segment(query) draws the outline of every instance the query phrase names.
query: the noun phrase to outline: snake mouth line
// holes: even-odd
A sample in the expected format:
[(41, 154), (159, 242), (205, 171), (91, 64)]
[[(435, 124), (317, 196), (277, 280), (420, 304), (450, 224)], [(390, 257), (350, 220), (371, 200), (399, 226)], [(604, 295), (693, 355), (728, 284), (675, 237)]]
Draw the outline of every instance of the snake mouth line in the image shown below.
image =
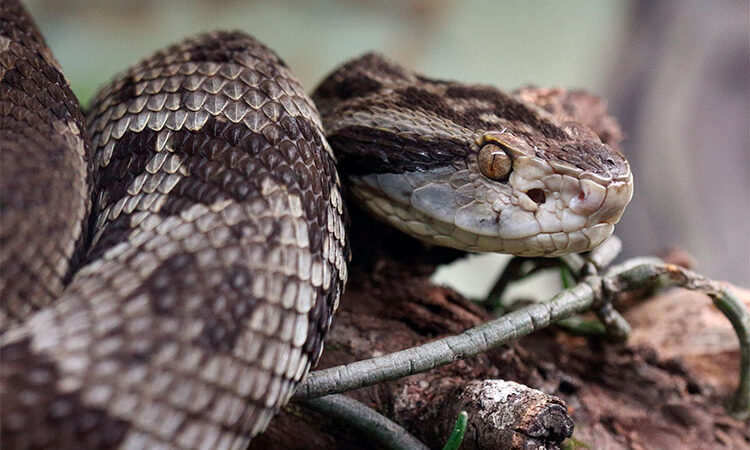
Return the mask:
[(375, 215), (400, 230), (429, 244), (452, 247), (460, 250), (476, 252), (497, 252), (532, 257), (542, 256), (551, 257), (590, 250), (605, 241), (614, 231), (614, 223), (604, 221), (570, 230), (550, 232), (537, 232), (530, 235), (504, 238), (497, 234), (478, 234), (461, 228), (452, 223), (447, 223), (426, 215), (405, 205), (401, 207), (394, 202), (389, 202), (377, 196), (367, 196), (368, 191), (360, 191), (364, 203)]
[(561, 232), (541, 232), (537, 234), (525, 237), (512, 239), (505, 239), (495, 236), (478, 236), (476, 244), (467, 246), (466, 250), (481, 252), (498, 252), (511, 253), (519, 256), (536, 257), (540, 256), (547, 257), (553, 257), (590, 250), (604, 242), (613, 232), (615, 224), (608, 222), (602, 222), (593, 225), (585, 226), (577, 230)]
[[(460, 250), (476, 252), (497, 252), (532, 257), (552, 257), (589, 250), (601, 244), (613, 233), (614, 225), (619, 218), (619, 208), (605, 208), (599, 217), (581, 216), (574, 213), (562, 215), (563, 222), (556, 222), (546, 228), (537, 220), (545, 218), (538, 217), (534, 220), (532, 211), (520, 211), (523, 215), (532, 214), (527, 220), (519, 223), (535, 225), (521, 226), (516, 219), (515, 226), (503, 228), (503, 220), (502, 213), (493, 212), (486, 218), (496, 226), (484, 229), (476, 225), (481, 223), (473, 220), (477, 216), (469, 214), (470, 220), (464, 220), (467, 215), (451, 214), (446, 219), (426, 213), (407, 201), (399, 202), (368, 186), (362, 186), (352, 191), (375, 216), (404, 232), (429, 244), (452, 247)], [(512, 222), (514, 214), (510, 214), (509, 218)]]

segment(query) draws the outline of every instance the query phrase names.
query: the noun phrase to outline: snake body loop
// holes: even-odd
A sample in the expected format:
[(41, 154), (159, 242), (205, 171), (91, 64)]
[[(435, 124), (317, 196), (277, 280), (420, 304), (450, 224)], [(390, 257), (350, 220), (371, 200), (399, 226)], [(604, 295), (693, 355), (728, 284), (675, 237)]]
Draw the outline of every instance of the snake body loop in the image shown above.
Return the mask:
[(85, 263), (57, 302), (3, 335), (2, 360), (3, 443), (11, 448), (39, 447), (118, 446), (129, 448), (238, 448), (262, 430), (318, 356), (346, 278), (346, 240), (340, 187), (332, 155), (323, 135), (317, 111), (293, 75), (271, 50), (242, 33), (205, 34), (164, 50), (132, 68), (102, 90), (93, 103), (88, 120), (94, 172), (94, 240)]
[(30, 17), (16, 1), (3, 1), (0, 7), (0, 131), (0, 165), (2, 172), (0, 179), (0, 274), (0, 291), (3, 297), (0, 312), (0, 331), (49, 305), (60, 295), (84, 249), (89, 201), (88, 161), (89, 143), (84, 133), (85, 125), (78, 103), (56, 61)]
[(158, 52), (114, 79), (93, 100), (85, 126), (76, 101), (36, 28), (16, 0), (3, 0), (0, 24), (0, 123), (2, 130), (2, 280), (0, 394), (2, 447), (241, 448), (262, 431), (318, 357), (347, 277), (348, 251), (344, 200), (334, 155), (355, 199), (380, 219), (423, 241), (469, 250), (550, 256), (589, 249), (608, 237), (632, 194), (632, 177), (625, 159), (583, 126), (545, 110), (519, 93), (506, 94), (494, 88), (427, 79), (377, 55), (367, 55), (343, 66), (324, 81), (314, 95), (324, 119), (287, 66), (267, 47), (240, 32), (204, 34)]

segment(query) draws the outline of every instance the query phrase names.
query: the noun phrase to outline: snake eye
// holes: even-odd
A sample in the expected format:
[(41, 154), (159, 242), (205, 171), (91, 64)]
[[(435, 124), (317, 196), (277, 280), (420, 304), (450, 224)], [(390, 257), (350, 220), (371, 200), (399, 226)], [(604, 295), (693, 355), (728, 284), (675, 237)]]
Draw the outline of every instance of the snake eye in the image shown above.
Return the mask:
[(493, 180), (500, 181), (505, 180), (509, 175), (512, 169), (512, 162), (509, 155), (503, 147), (494, 143), (487, 143), (480, 149), (478, 159), (478, 166), (483, 175)]

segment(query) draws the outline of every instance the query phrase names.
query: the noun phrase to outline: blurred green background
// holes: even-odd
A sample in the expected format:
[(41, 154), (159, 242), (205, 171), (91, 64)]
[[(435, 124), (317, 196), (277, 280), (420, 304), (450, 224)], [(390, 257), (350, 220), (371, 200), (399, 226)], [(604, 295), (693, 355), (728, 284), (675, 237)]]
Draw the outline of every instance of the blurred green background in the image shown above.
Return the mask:
[(346, 60), (369, 50), (377, 50), (416, 69), (442, 77), (513, 86), (532, 81), (540, 85), (557, 84), (600, 88), (607, 68), (607, 52), (623, 30), (627, 3), (596, 0), (569, 2), (545, 1), (413, 1), (357, 0), (293, 1), (289, 0), (219, 1), (188, 0), (182, 1), (108, 0), (92, 1), (28, 0), (27, 5), (38, 22), (80, 99), (86, 104), (96, 89), (113, 75), (163, 46), (199, 32), (220, 29), (239, 29), (248, 32), (277, 51), (310, 90), (332, 69)]
[[(406, 65), (435, 77), (494, 84), (509, 89), (528, 83), (544, 86), (582, 87), (605, 96), (628, 136), (623, 149), (631, 162), (636, 180), (635, 198), (615, 232), (624, 239), (626, 256), (652, 254), (673, 243), (686, 249), (699, 260), (699, 269), (710, 276), (750, 286), (750, 78), (749, 2), (745, 0), (623, 1), (599, 0), (558, 1), (344, 0), (299, 1), (117, 0), (25, 0), (83, 105), (107, 79), (159, 48), (199, 32), (218, 29), (244, 29), (277, 51), (310, 91), (332, 68), (365, 51), (377, 50)], [(496, 257), (482, 257), (459, 269), (461, 283), (469, 295), (482, 295), (503, 262)]]

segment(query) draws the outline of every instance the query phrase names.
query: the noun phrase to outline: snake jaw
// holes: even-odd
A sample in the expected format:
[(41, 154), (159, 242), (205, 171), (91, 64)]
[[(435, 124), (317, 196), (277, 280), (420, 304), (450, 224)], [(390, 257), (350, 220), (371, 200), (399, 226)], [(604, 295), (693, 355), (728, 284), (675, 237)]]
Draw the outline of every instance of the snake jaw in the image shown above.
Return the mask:
[(463, 164), (423, 171), (356, 175), (348, 177), (354, 195), (376, 216), (408, 234), (431, 244), (447, 246), (469, 251), (509, 253), (522, 256), (553, 256), (590, 250), (605, 241), (612, 233), (632, 195), (632, 175), (629, 170), (613, 175), (596, 173), (558, 162), (551, 163), (526, 150), (513, 153), (513, 171), (506, 182), (493, 181), (483, 176), (477, 166), (476, 153), (470, 154)]
[(607, 176), (556, 162), (552, 164), (533, 154), (519, 152), (513, 155), (513, 171), (506, 182), (492, 181), (482, 175), (477, 166), (476, 152), (468, 156), (463, 164), (423, 171), (356, 175), (348, 177), (354, 195), (376, 216), (408, 234), (431, 244), (447, 246), (469, 251), (509, 253), (522, 256), (553, 256), (590, 250), (605, 241), (612, 233), (632, 195), (632, 175), (628, 169), (626, 173)]

